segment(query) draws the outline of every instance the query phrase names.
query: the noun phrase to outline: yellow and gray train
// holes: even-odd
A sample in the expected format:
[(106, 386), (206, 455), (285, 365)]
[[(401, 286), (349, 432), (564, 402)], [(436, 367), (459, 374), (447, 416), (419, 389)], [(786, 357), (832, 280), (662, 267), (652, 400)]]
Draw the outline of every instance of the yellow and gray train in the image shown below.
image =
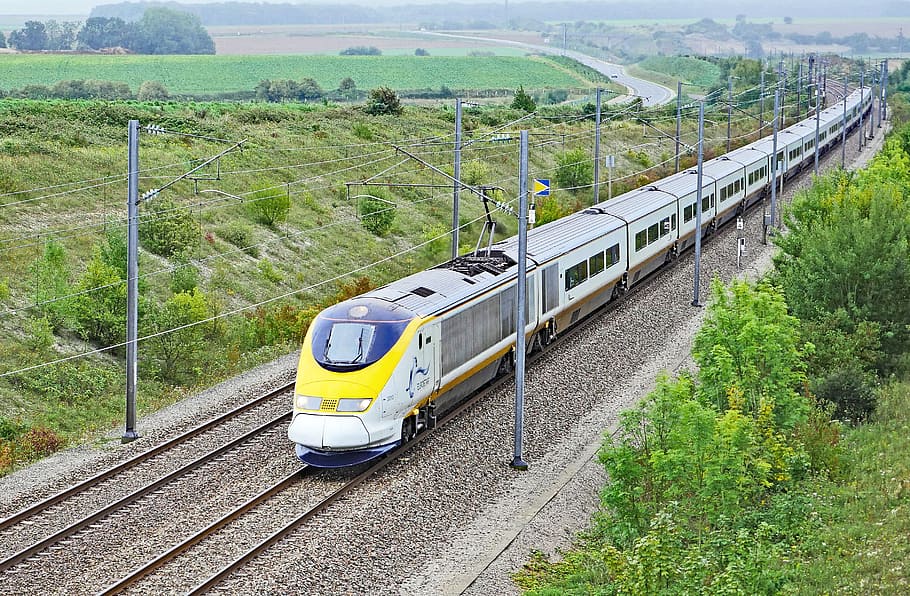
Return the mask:
[[(515, 236), (474, 254), (466, 255), (327, 308), (314, 320), (304, 340), (296, 380), (293, 417), (288, 433), (300, 460), (316, 467), (345, 467), (377, 457), (435, 424), (437, 410), (463, 398), (511, 367), (515, 342), (518, 240)], [(557, 334), (599, 308), (695, 243), (697, 176), (693, 168), (529, 231), (526, 348), (546, 346)], [(702, 197), (704, 235), (765, 197), (770, 190), (772, 138), (764, 138), (703, 164)], [(816, 121), (814, 116), (778, 133), (777, 176), (788, 177), (815, 160)], [(842, 127), (853, 129), (872, 104), (869, 88), (851, 93), (846, 101), (822, 111), (819, 121), (819, 150), (823, 152), (841, 141)]]

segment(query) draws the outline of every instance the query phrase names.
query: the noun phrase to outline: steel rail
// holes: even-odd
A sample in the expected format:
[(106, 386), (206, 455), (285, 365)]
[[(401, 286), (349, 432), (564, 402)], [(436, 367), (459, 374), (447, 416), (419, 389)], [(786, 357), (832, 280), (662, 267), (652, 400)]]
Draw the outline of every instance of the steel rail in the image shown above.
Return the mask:
[(0, 521), (0, 531), (25, 519), (33, 516), (77, 494), (85, 491), (109, 479), (191, 439), (230, 419), (235, 417), (289, 390), (294, 384), (290, 383), (243, 404), (207, 422), (189, 430), (149, 450), (139, 454), (130, 459), (91, 477), (20, 511)]
[(245, 442), (252, 437), (290, 419), (290, 412), (286, 412), (280, 416), (271, 420), (172, 472), (144, 486), (130, 494), (106, 506), (30, 546), (23, 549), (15, 554), (0, 562), (0, 572), (5, 571), (51, 546), (85, 528), (113, 512), (134, 502), (176, 479), (202, 466), (211, 460)]

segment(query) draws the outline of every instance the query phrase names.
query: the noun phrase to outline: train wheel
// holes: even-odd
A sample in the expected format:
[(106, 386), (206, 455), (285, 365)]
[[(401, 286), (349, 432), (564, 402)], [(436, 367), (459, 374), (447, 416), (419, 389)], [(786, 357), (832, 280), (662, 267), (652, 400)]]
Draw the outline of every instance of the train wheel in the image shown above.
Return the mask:
[(410, 441), (416, 434), (416, 417), (412, 415), (404, 418), (402, 422), (401, 441), (403, 443)]

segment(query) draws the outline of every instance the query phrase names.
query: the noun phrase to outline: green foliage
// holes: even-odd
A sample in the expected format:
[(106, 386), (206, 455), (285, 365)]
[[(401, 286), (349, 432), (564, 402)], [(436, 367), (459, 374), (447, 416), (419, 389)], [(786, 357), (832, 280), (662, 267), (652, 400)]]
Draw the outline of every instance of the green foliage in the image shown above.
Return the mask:
[(480, 185), (489, 182), (491, 173), (490, 167), (485, 161), (477, 160), (472, 160), (461, 164), (461, 179), (466, 184), (472, 186)]
[(202, 373), (197, 366), (206, 346), (206, 326), (198, 323), (209, 317), (210, 307), (204, 294), (197, 289), (189, 291), (175, 294), (159, 308), (149, 313), (151, 332), (155, 335), (145, 342), (143, 351), (154, 365), (158, 377), (167, 382), (174, 383), (190, 383)]
[(773, 404), (780, 426), (788, 428), (805, 419), (809, 406), (805, 398), (797, 393), (805, 380), (798, 321), (789, 314), (782, 294), (771, 286), (762, 284), (751, 286), (745, 282), (734, 281), (728, 291), (716, 278), (712, 284), (712, 296), (705, 320), (694, 341), (693, 355), (700, 368), (700, 393), (706, 402), (721, 410), (727, 406), (733, 388), (744, 396), (743, 411), (756, 416), (764, 403)]
[(145, 203), (145, 210), (140, 209), (139, 228), (139, 237), (141, 245), (151, 252), (164, 257), (186, 252), (199, 241), (199, 226), (189, 209), (178, 206), (172, 199), (157, 198)]
[(512, 102), (510, 106), (512, 109), (521, 110), (528, 112), (534, 112), (537, 108), (536, 104), (530, 96), (524, 90), (523, 86), (519, 86), (519, 87), (515, 94)]
[(29, 349), (36, 353), (40, 354), (49, 350), (54, 343), (54, 338), (53, 327), (47, 317), (33, 317), (28, 320), (26, 328), (27, 335), (25, 342)]
[(381, 86), (370, 91), (368, 99), (365, 108), (366, 113), (372, 115), (390, 115), (399, 116), (404, 112), (397, 94), (390, 87)]
[(377, 236), (384, 236), (389, 232), (395, 220), (396, 214), (396, 207), (394, 203), (380, 196), (381, 197), (364, 197), (360, 199), (359, 209), (362, 225), (368, 230)]
[(139, 87), (137, 93), (137, 100), (142, 101), (165, 101), (169, 99), (169, 93), (165, 85), (159, 81), (143, 81)]
[(238, 248), (243, 249), (249, 256), (257, 257), (259, 253), (258, 248), (254, 246), (253, 229), (251, 226), (238, 222), (230, 222), (216, 230), (217, 234), (226, 241)]
[(264, 188), (256, 191), (245, 201), (246, 209), (255, 221), (272, 228), (277, 224), (286, 221), (290, 208), (291, 203), (290, 198), (284, 190), (279, 188)]
[(99, 246), (99, 255), (101, 260), (111, 268), (117, 270), (121, 279), (127, 280), (128, 256), (128, 244), (126, 234), (124, 230), (112, 229), (107, 232), (105, 241)]
[(555, 179), (560, 188), (576, 194), (583, 188), (590, 186), (593, 182), (593, 175), (594, 165), (586, 150), (581, 148), (576, 148), (555, 156), (557, 165)]
[(271, 261), (267, 259), (262, 259), (256, 264), (263, 278), (269, 282), (275, 284), (280, 283), (284, 279), (280, 272), (276, 271)]
[(374, 136), (373, 132), (368, 125), (359, 122), (355, 122), (352, 126), (352, 131), (356, 137), (362, 140), (369, 141), (373, 141)]
[(195, 290), (199, 284), (199, 271), (190, 261), (185, 255), (176, 255), (174, 261), (175, 268), (172, 273), (170, 288), (174, 294), (186, 293)]
[(340, 51), (338, 55), (347, 56), (378, 56), (382, 54), (380, 50), (374, 46), (353, 46)]
[(66, 324), (69, 315), (70, 299), (60, 299), (70, 294), (69, 279), (71, 274), (67, 262), (65, 248), (56, 240), (51, 240), (46, 243), (42, 257), (34, 263), (31, 269), (36, 281), (36, 287), (35, 302), (41, 305), (39, 310), (48, 320), (55, 330), (63, 328)]
[(103, 261), (97, 254), (89, 263), (86, 271), (76, 285), (75, 290), (78, 295), (72, 299), (72, 314), (74, 327), (78, 334), (85, 339), (104, 346), (119, 344), (125, 340), (127, 285), (122, 280), (118, 271)]
[[(845, 338), (841, 345), (856, 343), (858, 361), (868, 362), (869, 351), (879, 349), (875, 341), (848, 339), (858, 334), (861, 338), (877, 330), (881, 353), (874, 365), (881, 374), (891, 372), (910, 341), (910, 301), (896, 298), (910, 295), (910, 211), (905, 197), (910, 190), (910, 157), (897, 139), (891, 137), (866, 171), (854, 176), (842, 173), (823, 177), (813, 188), (797, 197), (784, 216), (791, 233), (777, 238), (776, 243), (781, 250), (775, 261), (778, 270), (777, 281), (786, 292), (793, 314), (807, 321), (819, 321), (822, 332), (832, 328)], [(816, 362), (816, 374), (837, 368), (840, 362)], [(859, 327), (864, 322), (875, 327)]]
[(685, 82), (704, 87), (714, 84), (720, 79), (721, 69), (716, 65), (708, 61), (696, 58), (684, 56), (651, 56), (637, 64), (642, 68), (652, 71), (663, 73)]
[(570, 207), (562, 205), (558, 199), (553, 195), (536, 198), (536, 221), (535, 226), (540, 226), (570, 214), (575, 211)]

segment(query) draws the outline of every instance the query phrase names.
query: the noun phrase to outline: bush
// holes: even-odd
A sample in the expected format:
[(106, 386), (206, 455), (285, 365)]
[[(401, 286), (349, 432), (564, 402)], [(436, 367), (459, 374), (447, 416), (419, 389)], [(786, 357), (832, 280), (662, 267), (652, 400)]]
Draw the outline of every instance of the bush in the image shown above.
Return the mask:
[(367, 114), (374, 115), (401, 115), (403, 111), (399, 98), (395, 91), (388, 87), (384, 86), (370, 90), (365, 110)]
[(377, 48), (373, 46), (353, 46), (340, 51), (339, 54), (342, 55), (377, 56), (383, 53)]
[(86, 271), (75, 288), (80, 294), (72, 299), (72, 314), (76, 331), (84, 339), (106, 346), (122, 343), (125, 339), (127, 285), (120, 277), (119, 272), (108, 265), (97, 254), (89, 264)]
[(70, 293), (69, 279), (70, 271), (66, 261), (66, 253), (64, 247), (58, 242), (51, 240), (46, 243), (41, 259), (35, 262), (31, 268), (36, 281), (36, 291), (35, 300), (40, 306), (40, 311), (57, 331), (65, 326), (69, 317), (69, 311), (71, 303), (69, 299), (61, 299)]
[(557, 155), (556, 181), (560, 188), (564, 189), (576, 194), (584, 187), (590, 186), (593, 181), (593, 162), (584, 149), (578, 148)]
[(175, 294), (190, 292), (198, 287), (199, 279), (199, 271), (190, 261), (185, 255), (176, 255), (175, 262), (175, 267), (172, 273), (172, 277), (170, 287), (171, 291)]
[(354, 136), (362, 140), (368, 141), (372, 141), (374, 137), (372, 130), (366, 124), (357, 122), (353, 124), (352, 129)]
[(163, 305), (150, 314), (153, 333), (167, 332), (151, 338), (145, 342), (145, 351), (156, 367), (157, 376), (167, 382), (178, 383), (192, 383), (202, 371), (197, 368), (197, 363), (206, 346), (205, 337), (206, 327), (198, 323), (209, 317), (210, 309), (205, 295), (197, 289), (187, 292), (182, 292), (174, 295)]
[(140, 101), (165, 101), (169, 99), (169, 93), (165, 85), (158, 81), (144, 81), (140, 86), (137, 93), (137, 99)]
[(266, 188), (255, 191), (245, 204), (249, 213), (255, 221), (269, 227), (274, 227), (277, 223), (286, 221), (290, 208), (290, 198), (287, 193), (280, 189)]
[(537, 108), (536, 104), (530, 96), (524, 91), (523, 86), (520, 86), (516, 92), (510, 107), (517, 110), (522, 110), (526, 112), (534, 112)]
[(226, 241), (247, 253), (251, 256), (257, 257), (259, 253), (257, 247), (251, 246), (254, 242), (253, 235), (253, 229), (248, 225), (237, 222), (231, 222), (217, 230), (217, 234)]
[(390, 201), (374, 197), (365, 197), (360, 200), (360, 212), (362, 224), (365, 228), (377, 236), (385, 236), (391, 228), (394, 222), (396, 214), (396, 206)]
[(141, 245), (152, 253), (165, 257), (169, 257), (179, 253), (188, 252), (191, 246), (199, 240), (199, 227), (190, 210), (183, 207), (178, 207), (173, 200), (157, 198), (146, 203), (145, 212), (140, 214), (139, 223), (139, 234)]

